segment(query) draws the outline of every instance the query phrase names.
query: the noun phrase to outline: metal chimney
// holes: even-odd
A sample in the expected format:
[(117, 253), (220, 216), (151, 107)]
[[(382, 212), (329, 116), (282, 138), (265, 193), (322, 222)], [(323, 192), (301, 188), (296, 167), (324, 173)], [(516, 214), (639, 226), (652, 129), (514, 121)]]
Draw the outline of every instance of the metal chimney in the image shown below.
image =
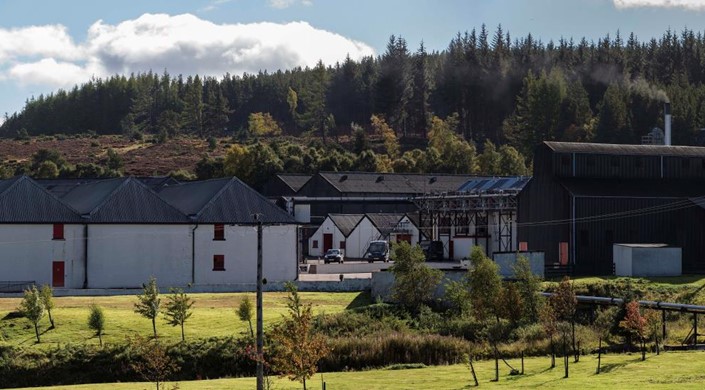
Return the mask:
[(664, 131), (665, 135), (664, 140), (664, 144), (667, 146), (671, 146), (671, 106), (669, 102), (665, 102), (664, 105), (664, 116), (665, 114), (664, 123)]

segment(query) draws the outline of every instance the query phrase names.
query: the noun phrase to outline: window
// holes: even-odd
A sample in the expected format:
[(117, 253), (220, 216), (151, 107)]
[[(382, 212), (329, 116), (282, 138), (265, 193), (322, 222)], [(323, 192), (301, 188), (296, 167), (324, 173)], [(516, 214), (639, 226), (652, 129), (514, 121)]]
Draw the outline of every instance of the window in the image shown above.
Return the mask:
[(339, 245), (339, 249), (346, 249), (346, 241), (340, 241)]
[(225, 271), (224, 264), (224, 255), (214, 255), (213, 258), (213, 271)]
[(519, 242), (519, 251), (524, 252), (528, 251), (528, 242)]
[(312, 243), (312, 247), (313, 249), (317, 249), (319, 247), (318, 240), (313, 240)]
[(64, 238), (64, 224), (54, 224), (53, 227), (53, 239), (56, 240), (63, 240)]
[(214, 227), (214, 236), (213, 240), (225, 240), (225, 233), (224, 224), (215, 224)]

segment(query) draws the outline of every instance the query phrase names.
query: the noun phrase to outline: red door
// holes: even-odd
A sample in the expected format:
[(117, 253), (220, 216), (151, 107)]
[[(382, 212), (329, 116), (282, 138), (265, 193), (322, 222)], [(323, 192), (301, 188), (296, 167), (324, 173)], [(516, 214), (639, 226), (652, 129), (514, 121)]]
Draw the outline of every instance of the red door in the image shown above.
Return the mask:
[(54, 287), (64, 287), (64, 277), (65, 263), (62, 261), (55, 261), (54, 260), (52, 270), (53, 268), (52, 285)]
[(398, 234), (396, 237), (398, 242), (404, 241), (410, 244), (411, 244), (412, 236), (409, 234)]
[(333, 248), (333, 234), (328, 234), (324, 233), (323, 236), (323, 251), (324, 253)]

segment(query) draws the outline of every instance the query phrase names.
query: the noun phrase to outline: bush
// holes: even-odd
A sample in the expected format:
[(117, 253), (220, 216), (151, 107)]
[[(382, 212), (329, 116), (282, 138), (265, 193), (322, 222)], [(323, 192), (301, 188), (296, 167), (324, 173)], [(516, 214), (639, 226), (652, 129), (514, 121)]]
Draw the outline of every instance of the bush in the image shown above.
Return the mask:
[(328, 340), (332, 351), (320, 363), (322, 371), (339, 371), (347, 369), (360, 369), (376, 367), (383, 367), (394, 364), (422, 363), (428, 365), (436, 365), (455, 364), (461, 362), (471, 346), (468, 342), (459, 338), (434, 335), (417, 335), (398, 333), (389, 333), (364, 338), (354, 337), (347, 337)]
[[(47, 350), (7, 346), (0, 346), (0, 388), (40, 386), (139, 381), (141, 377), (133, 368), (133, 364), (142, 360), (139, 350), (128, 344), (112, 345), (101, 348), (93, 345), (77, 344), (70, 344), (59, 348)], [(256, 364), (247, 353), (247, 348), (252, 341), (248, 338), (239, 339), (229, 338), (213, 338), (183, 342), (167, 347), (167, 353), (180, 369), (173, 379), (178, 380), (191, 380), (209, 378), (255, 376)]]

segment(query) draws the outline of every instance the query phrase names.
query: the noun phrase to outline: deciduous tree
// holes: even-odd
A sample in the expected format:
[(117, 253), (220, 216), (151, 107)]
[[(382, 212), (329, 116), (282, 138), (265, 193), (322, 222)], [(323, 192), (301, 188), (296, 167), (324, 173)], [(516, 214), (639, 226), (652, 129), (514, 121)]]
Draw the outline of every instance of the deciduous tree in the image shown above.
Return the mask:
[(389, 270), (394, 275), (393, 294), (395, 299), (415, 313), (421, 305), (431, 300), (437, 286), (440, 282), (442, 277), (442, 271), (431, 268), (425, 263), (425, 256), (422, 249), (418, 245), (412, 246), (407, 242), (402, 241), (394, 244), (392, 250), (391, 259), (395, 261)]
[(55, 324), (54, 320), (52, 316), (52, 310), (55, 306), (53, 298), (53, 288), (49, 285), (46, 284), (41, 287), (40, 292), (41, 300), (44, 307), (46, 311), (51, 325), (51, 329), (55, 329)]
[(325, 338), (321, 334), (316, 334), (313, 328), (313, 316), (310, 304), (304, 304), (301, 300), (296, 287), (293, 283), (287, 282), (286, 287), (289, 294), (287, 300), (288, 316), (284, 316), (281, 323), (277, 325), (272, 333), (272, 339), (276, 346), (272, 359), (275, 368), (290, 379), (302, 382), (304, 390), (306, 388), (306, 380), (316, 373), (319, 360), (328, 354), (329, 350)]
[(94, 304), (91, 306), (88, 321), (88, 327), (92, 330), (94, 330), (99, 338), (100, 346), (103, 347), (102, 337), (103, 331), (104, 333), (105, 319), (104, 314), (102, 308)]
[(185, 341), (184, 323), (191, 317), (193, 313), (191, 309), (194, 303), (194, 302), (182, 289), (176, 288), (172, 288), (171, 293), (168, 297), (165, 307), (165, 316), (168, 324), (174, 326), (180, 326), (182, 341)]
[(151, 320), (153, 329), (154, 338), (157, 339), (156, 320), (160, 312), (160, 306), (161, 300), (159, 297), (159, 291), (155, 277), (151, 277), (148, 283), (143, 286), (143, 293), (137, 296), (138, 300), (134, 305), (134, 311), (146, 318)]
[(18, 306), (18, 311), (31, 322), (34, 327), (37, 343), (40, 343), (39, 322), (43, 318), (45, 309), (42, 302), (41, 293), (37, 290), (36, 286), (32, 286), (31, 288), (24, 291), (24, 295), (19, 307)]

